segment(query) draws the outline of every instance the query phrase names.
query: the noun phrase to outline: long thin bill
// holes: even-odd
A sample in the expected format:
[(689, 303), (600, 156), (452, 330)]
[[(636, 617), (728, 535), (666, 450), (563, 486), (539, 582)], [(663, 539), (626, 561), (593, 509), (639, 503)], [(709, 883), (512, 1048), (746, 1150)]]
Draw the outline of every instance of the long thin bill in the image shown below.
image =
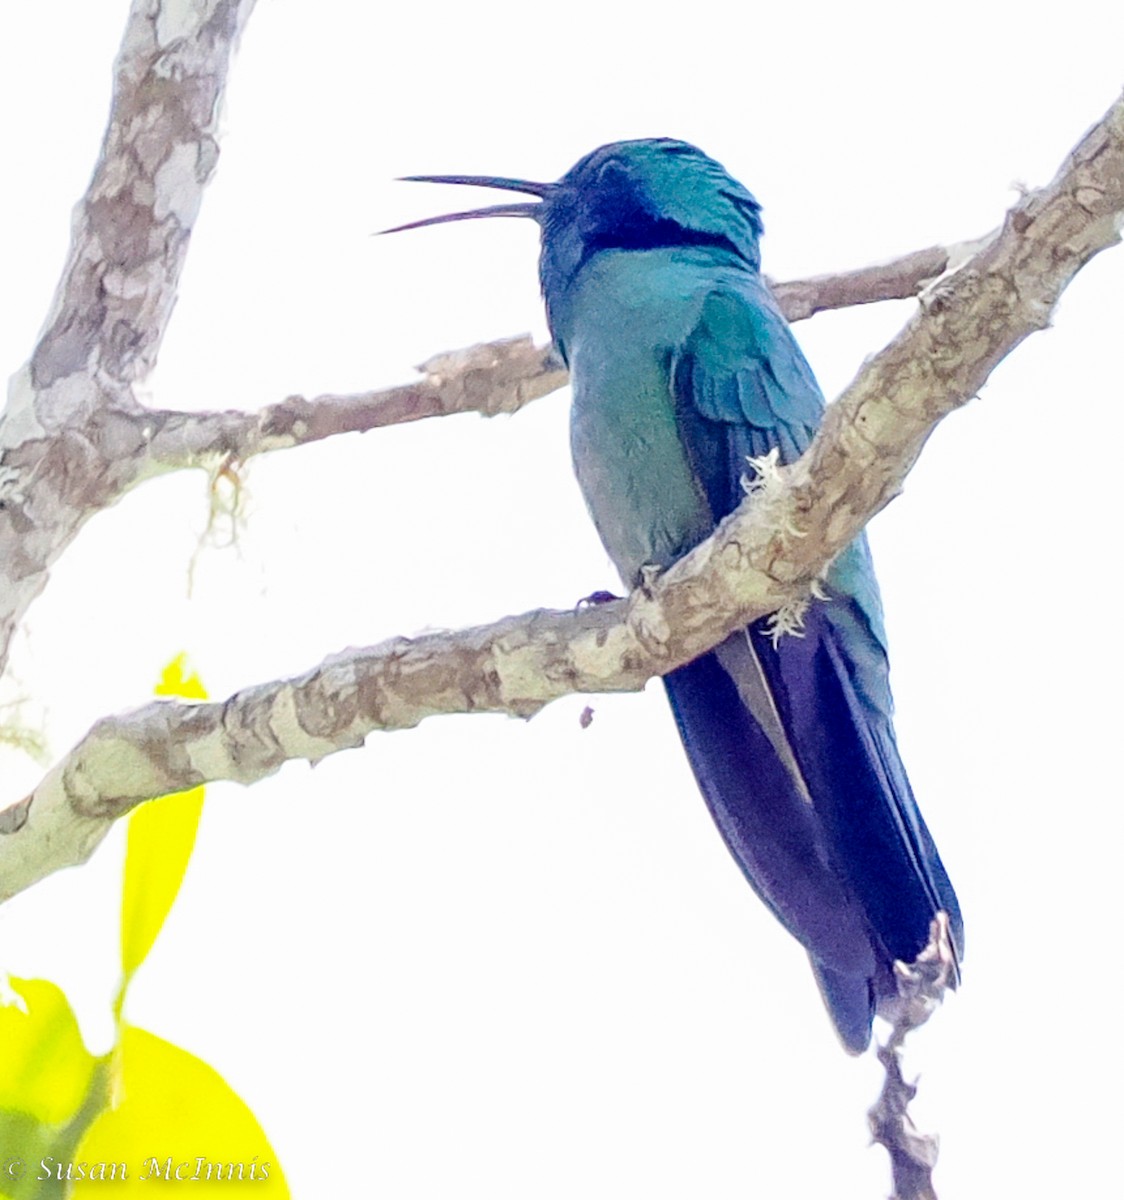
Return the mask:
[[(379, 231), (379, 235), (410, 230), (433, 225), (471, 219), (497, 217), (521, 217), (536, 218), (539, 203), (525, 202), (498, 205), (472, 210), (441, 215), (423, 219)], [(435, 180), (443, 183), (448, 180)]]
[(513, 191), (544, 198), (554, 185), (544, 183), (501, 177), (462, 175), (417, 175), (402, 177), (402, 181), (412, 181), (471, 186)]

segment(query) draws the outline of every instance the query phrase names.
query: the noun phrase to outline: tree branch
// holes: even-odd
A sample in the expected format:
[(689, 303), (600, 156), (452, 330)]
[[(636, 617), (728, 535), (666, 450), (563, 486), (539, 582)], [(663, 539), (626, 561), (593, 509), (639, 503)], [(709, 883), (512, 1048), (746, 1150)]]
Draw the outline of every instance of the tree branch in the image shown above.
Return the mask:
[(923, 296), (919, 312), (831, 407), (811, 449), (797, 464), (781, 470), (698, 548), (625, 600), (572, 613), (534, 612), (475, 629), (400, 640), (335, 656), (303, 676), (241, 691), (222, 704), (157, 703), (99, 723), (26, 799), (0, 815), (0, 898), (12, 895), (61, 866), (84, 860), (117, 817), (145, 799), (220, 778), (252, 783), (294, 757), (314, 760), (361, 743), (368, 732), (408, 727), (435, 713), (504, 712), (524, 718), (566, 693), (633, 689), (707, 650), (733, 629), (786, 604), (803, 602), (815, 577), (897, 491), (933, 427), (978, 390), (996, 364), (1029, 334), (1046, 326), (1056, 300), (1077, 271), (1098, 252), (1117, 241), (1124, 218), (1124, 97), (1080, 142), (1050, 184), (1014, 205), (997, 236)]
[(440, 416), (474, 412), (487, 416), (516, 412), (526, 404), (566, 385), (568, 372), (552, 346), (535, 346), (529, 334), (436, 355), (417, 368), (425, 377), (415, 383), (349, 395), (324, 394), (310, 399), (295, 395), (255, 412), (231, 411), (186, 412), (152, 409), (146, 415), (154, 430), (148, 452), (161, 471), (206, 464), (226, 456), (242, 462), (255, 455), (318, 441), (341, 433), (358, 432)]
[(76, 208), (70, 253), (44, 330), (29, 363), (34, 388), (40, 392), (77, 372), (128, 383), (147, 374), (153, 365), (172, 310), (190, 233), (218, 158), (217, 113), (233, 43), (254, 5), (236, 0), (209, 0), (189, 6), (165, 4), (159, 0), (140, 0), (132, 7), (115, 70), (116, 80), (108, 129), (89, 189)]
[(994, 231), (977, 240), (948, 247), (937, 246), (915, 251), (896, 259), (839, 274), (815, 276), (808, 279), (769, 284), (786, 319), (793, 323), (809, 318), (819, 312), (914, 296), (947, 271), (954, 269), (995, 237)]
[[(350, 432), (455, 412), (510, 412), (564, 384), (566, 374), (552, 350), (518, 339), (439, 356), (423, 365), (424, 380), (401, 387), (351, 396), (291, 397), (256, 413), (228, 412), (187, 413), (144, 409), (134, 395), (133, 384), (152, 368), (170, 317), (193, 224), (218, 158), (217, 121), (232, 50), (254, 0), (205, 0), (189, 6), (134, 0), (117, 62), (109, 125), (89, 188), (76, 208), (70, 253), (43, 332), (27, 364), (12, 378), (7, 406), (0, 418), (0, 672), (5, 667), (12, 633), (48, 580), (49, 570), (88, 518), (151, 476), (184, 467), (206, 466)], [(948, 262), (948, 252), (937, 249), (846, 276), (803, 281), (777, 288), (800, 312), (906, 294)]]
[(940, 1150), (938, 1138), (919, 1132), (907, 1111), (917, 1092), (916, 1084), (907, 1082), (903, 1073), (903, 1052), (907, 1036), (926, 1023), (957, 979), (956, 955), (952, 944), (948, 914), (941, 911), (931, 923), (929, 942), (913, 963), (895, 962), (894, 971), (897, 995), (889, 1040), (876, 1051), (886, 1074), (878, 1101), (867, 1114), (873, 1140), (887, 1149), (893, 1174), (895, 1200), (937, 1200), (931, 1176)]
[[(153, 430), (147, 452), (161, 471), (208, 464), (226, 458), (242, 462), (257, 454), (298, 446), (343, 433), (358, 432), (439, 416), (473, 412), (488, 416), (516, 412), (526, 404), (565, 386), (569, 375), (552, 345), (536, 346), (527, 334), (437, 355), (418, 367), (424, 378), (416, 383), (348, 395), (293, 396), (255, 412), (149, 410), (144, 418)], [(885, 263), (842, 273), (772, 284), (772, 290), (789, 321), (805, 320), (817, 312), (913, 296), (994, 236), (990, 234), (976, 242), (952, 247), (931, 247)]]
[(88, 517), (114, 501), (139, 478), (152, 473), (145, 456), (146, 425), (130, 386), (152, 367), (170, 317), (191, 231), (218, 156), (217, 116), (233, 46), (255, 0), (203, 0), (191, 5), (134, 0), (117, 60), (111, 112), (105, 140), (88, 190), (76, 208), (69, 256), (43, 332), (28, 363), (12, 378), (7, 406), (0, 419), (0, 670), (6, 661), (11, 635), (27, 608), (46, 584), (49, 568)]

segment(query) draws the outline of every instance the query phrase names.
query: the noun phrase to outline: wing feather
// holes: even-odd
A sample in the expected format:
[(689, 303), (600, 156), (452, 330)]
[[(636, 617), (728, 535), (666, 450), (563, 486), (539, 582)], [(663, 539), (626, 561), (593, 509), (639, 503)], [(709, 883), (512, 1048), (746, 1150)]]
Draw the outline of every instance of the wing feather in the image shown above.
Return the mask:
[[(838, 557), (827, 575), (828, 602), (813, 602), (804, 637), (786, 637), (775, 647), (758, 624), (728, 640), (714, 655), (718, 668), (734, 683), (721, 718), (683, 701), (683, 688), (668, 676), (669, 691), (688, 750), (717, 820), (747, 874), (762, 870), (760, 862), (750, 862), (728, 832), (763, 802), (763, 791), (785, 787), (809, 807), (815, 829), (808, 834), (845, 889), (842, 904), (852, 906), (865, 928), (880, 969), (844, 967), (830, 938), (818, 943), (810, 931), (821, 923), (806, 913), (778, 912), (809, 949), (822, 991), (845, 1043), (853, 1049), (865, 1045), (875, 993), (890, 988), (888, 967), (894, 958), (913, 959), (924, 946), (936, 910), (949, 911), (955, 943), (962, 947), (962, 925), (956, 898), (916, 803), (894, 739), (882, 607), (864, 535)], [(806, 450), (822, 417), (824, 401), (807, 362), (764, 284), (751, 272), (724, 277), (704, 298), (696, 326), (670, 364), (679, 435), (716, 520), (731, 512), (742, 499), (746, 459), (777, 449), (781, 462), (790, 463)], [(719, 781), (705, 758), (718, 751), (691, 724), (720, 719), (729, 723), (733, 695), (765, 737), (783, 771), (763, 777), (751, 769), (741, 781), (724, 772)], [(839, 896), (769, 900), (774, 909), (804, 902), (818, 911)]]

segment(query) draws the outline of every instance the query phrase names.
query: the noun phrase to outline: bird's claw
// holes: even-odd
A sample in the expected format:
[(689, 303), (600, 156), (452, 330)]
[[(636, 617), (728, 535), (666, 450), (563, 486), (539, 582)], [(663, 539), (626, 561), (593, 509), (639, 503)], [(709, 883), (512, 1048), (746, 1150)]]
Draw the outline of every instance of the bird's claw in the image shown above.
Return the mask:
[(597, 590), (578, 600), (575, 606), (575, 611), (581, 611), (586, 608), (605, 604), (622, 599), (608, 590)]

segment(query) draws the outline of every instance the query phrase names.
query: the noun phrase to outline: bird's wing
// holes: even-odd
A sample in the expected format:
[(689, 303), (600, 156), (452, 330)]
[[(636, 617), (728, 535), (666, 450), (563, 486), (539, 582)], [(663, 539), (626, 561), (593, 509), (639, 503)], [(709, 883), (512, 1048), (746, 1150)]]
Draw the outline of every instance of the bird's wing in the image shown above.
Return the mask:
[[(826, 577), (828, 601), (812, 601), (802, 636), (784, 636), (774, 644), (761, 621), (727, 640), (714, 654), (667, 677), (668, 689), (689, 754), (715, 818), (751, 881), (806, 945), (842, 1037), (853, 1050), (865, 1047), (877, 994), (889, 986), (887, 971), (893, 959), (913, 960), (926, 943), (931, 920), (940, 908), (949, 913), (957, 945), (963, 937), (956, 898), (914, 799), (894, 738), (882, 611), (865, 537), (858, 538), (833, 564)], [(823, 412), (823, 399), (811, 371), (763, 282), (744, 272), (712, 288), (701, 305), (698, 322), (670, 364), (679, 433), (717, 521), (743, 500), (747, 460), (777, 450), (782, 463), (792, 462), (808, 447)], [(730, 829), (769, 821), (769, 811), (790, 811), (794, 794), (806, 804), (821, 854), (845, 890), (848, 913), (835, 909), (841, 927), (853, 914), (864, 926), (877, 968), (864, 973), (841, 964), (836, 937), (811, 932), (841, 900), (832, 890), (805, 895), (806, 911), (790, 911), (796, 895), (781, 899), (761, 878), (762, 864), (748, 859)], [(733, 744), (749, 723), (765, 734), (772, 756), (758, 745), (752, 754)], [(698, 693), (708, 686), (711, 702), (702, 704)]]

